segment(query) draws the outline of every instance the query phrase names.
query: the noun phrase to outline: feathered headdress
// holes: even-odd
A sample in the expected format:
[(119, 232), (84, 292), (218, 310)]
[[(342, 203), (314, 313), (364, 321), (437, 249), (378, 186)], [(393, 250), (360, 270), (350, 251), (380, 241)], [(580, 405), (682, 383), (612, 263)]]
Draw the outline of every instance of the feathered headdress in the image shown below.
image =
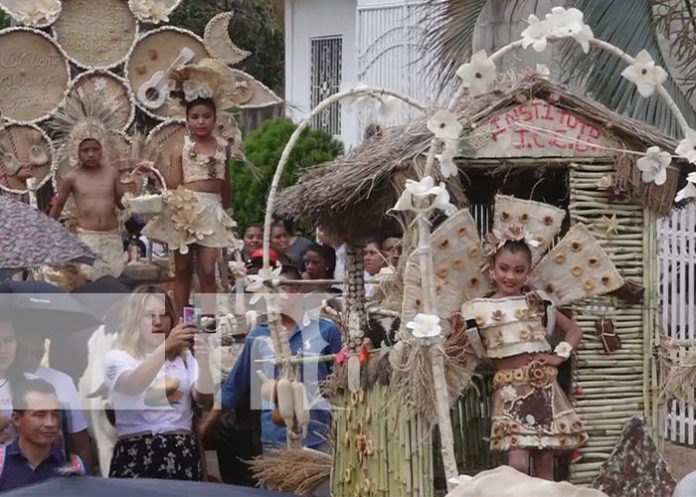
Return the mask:
[(105, 98), (101, 95), (89, 93), (76, 88), (67, 98), (52, 120), (52, 127), (56, 133), (57, 143), (61, 152), (68, 160), (70, 167), (76, 167), (79, 163), (79, 147), (82, 142), (88, 139), (97, 140), (102, 146), (104, 157), (108, 162), (112, 143), (112, 135), (110, 130), (119, 129), (118, 103), (113, 99)]

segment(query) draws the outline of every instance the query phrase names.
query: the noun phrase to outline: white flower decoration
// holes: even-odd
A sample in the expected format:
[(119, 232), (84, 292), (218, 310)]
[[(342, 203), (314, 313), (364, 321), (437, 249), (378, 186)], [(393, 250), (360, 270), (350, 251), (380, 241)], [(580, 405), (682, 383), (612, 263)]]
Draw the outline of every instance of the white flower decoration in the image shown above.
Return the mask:
[(504, 402), (512, 402), (510, 401), (516, 400), (515, 399), (517, 395), (515, 388), (511, 385), (506, 385), (501, 391), (501, 398), (502, 398)]
[(521, 33), (522, 39), (522, 46), (525, 50), (531, 45), (535, 51), (541, 53), (547, 48), (547, 39), (551, 34), (550, 25), (547, 20), (540, 20), (536, 15), (531, 14), (528, 19), (529, 26)]
[(283, 292), (278, 291), (278, 286), (280, 283), (280, 277), (283, 266), (277, 263), (274, 269), (262, 267), (257, 274), (248, 276), (249, 285), (247, 287), (248, 292), (254, 293), (250, 300), (250, 304), (254, 304), (265, 294), (270, 293), (273, 287), (277, 290), (281, 297), (284, 297)]
[(486, 91), (495, 78), (496, 74), (496, 68), (495, 63), (488, 58), (484, 49), (473, 55), (469, 63), (465, 63), (457, 69), (456, 74), (462, 81), (463, 86), (469, 89), (472, 94), (479, 94)]
[(546, 15), (546, 20), (549, 24), (550, 34), (557, 38), (561, 38), (572, 37), (580, 44), (584, 52), (588, 54), (589, 48), (589, 41), (595, 38), (591, 29), (583, 20), (583, 13), (579, 10), (575, 8), (566, 9), (562, 7), (554, 7), (549, 14)]
[(692, 163), (696, 164), (696, 130), (691, 129), (687, 131), (687, 132), (683, 140), (681, 140), (674, 152), (680, 157), (685, 159)]
[(104, 78), (96, 78), (93, 82), (93, 86), (95, 91), (99, 93), (103, 93), (107, 88), (108, 87), (108, 83), (106, 79)]
[(459, 123), (455, 114), (446, 110), (438, 110), (427, 122), (427, 128), (438, 138), (445, 140), (457, 140), (463, 128), (461, 124)]
[(377, 110), (379, 117), (385, 120), (389, 119), (399, 110), (401, 103), (399, 99), (393, 96), (389, 95), (382, 95), (377, 98), (378, 102), (378, 106)]
[(643, 182), (648, 183), (654, 182), (657, 186), (664, 184), (667, 178), (666, 168), (671, 164), (671, 157), (669, 153), (662, 151), (657, 145), (649, 148), (644, 156), (637, 160), (637, 167), (642, 173), (641, 177)]
[(406, 327), (410, 329), (412, 334), (416, 338), (430, 338), (439, 336), (441, 333), (440, 319), (437, 315), (419, 313), (414, 317), (413, 321), (407, 322)]
[(213, 97), (213, 92), (209, 85), (205, 83), (192, 80), (185, 80), (182, 85), (182, 89), (184, 93), (184, 97), (187, 102), (191, 102), (192, 101), (200, 98), (204, 99)]
[(546, 65), (542, 64), (537, 64), (536, 67), (536, 71), (535, 71), (537, 75), (544, 79), (549, 79), (551, 74), (549, 69)]
[(166, 5), (162, 2), (152, 2), (149, 13), (149, 17), (152, 22), (156, 24), (169, 22), (168, 14), (168, 10)]
[(61, 11), (61, 4), (59, 0), (44, 0), (32, 2), (25, 1), (18, 5), (15, 14), (17, 21), (24, 25), (35, 26), (55, 22)]
[(131, 5), (134, 15), (140, 20), (152, 22), (156, 24), (169, 21), (166, 3), (153, 0), (134, 0)]
[(657, 87), (666, 81), (668, 74), (662, 67), (656, 65), (651, 55), (645, 50), (641, 50), (636, 57), (634, 63), (623, 70), (621, 74), (622, 76), (635, 84), (641, 96), (648, 97), (652, 95)]
[(230, 261), (228, 264), (229, 269), (236, 278), (245, 278), (247, 273), (246, 268), (246, 264), (242, 261)]
[[(419, 181), (406, 180), (405, 189), (393, 209), (397, 211), (411, 211), (419, 213), (423, 213), (428, 212), (433, 209), (441, 209), (446, 215), (450, 215), (456, 212), (456, 207), (449, 202), (450, 197), (443, 182), (439, 186), (435, 186), (434, 179), (430, 176), (426, 176)], [(427, 205), (427, 199), (432, 199), (429, 205)]]
[(441, 153), (435, 156), (440, 165), (440, 170), (443, 177), (446, 178), (458, 175), (458, 169), (454, 161), (458, 150), (458, 142), (451, 140), (445, 140), (443, 149)]
[(675, 198), (675, 202), (680, 202), (686, 199), (696, 198), (696, 173), (690, 173), (687, 177), (687, 185), (681, 190), (677, 194)]

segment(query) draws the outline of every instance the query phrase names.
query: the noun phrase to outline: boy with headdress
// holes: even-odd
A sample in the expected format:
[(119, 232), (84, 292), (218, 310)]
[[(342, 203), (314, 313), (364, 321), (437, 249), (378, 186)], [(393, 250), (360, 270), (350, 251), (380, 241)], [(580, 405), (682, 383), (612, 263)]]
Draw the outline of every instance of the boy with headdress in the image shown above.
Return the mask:
[(58, 219), (70, 195), (74, 198), (76, 209), (77, 236), (96, 253), (97, 259), (93, 266), (80, 265), (80, 271), (87, 280), (95, 280), (105, 275), (120, 276), (126, 263), (117, 209), (124, 209), (121, 200), (125, 190), (120, 180), (118, 170), (107, 165), (104, 160), (109, 144), (109, 133), (104, 122), (90, 113), (84, 101), (73, 104), (73, 113), (67, 109), (61, 120), (62, 130), (69, 129), (64, 149), (71, 169), (64, 177), (56, 200), (50, 212), (51, 217)]

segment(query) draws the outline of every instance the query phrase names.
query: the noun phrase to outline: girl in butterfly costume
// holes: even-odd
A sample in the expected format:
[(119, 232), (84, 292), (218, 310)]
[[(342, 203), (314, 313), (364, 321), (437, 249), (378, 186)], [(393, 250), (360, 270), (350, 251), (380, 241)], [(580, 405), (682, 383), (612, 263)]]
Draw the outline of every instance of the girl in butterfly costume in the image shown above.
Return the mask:
[[(587, 438), (583, 425), (557, 382), (557, 367), (568, 358), (581, 341), (582, 333), (578, 326), (562, 314), (555, 312), (556, 307), (616, 290), (625, 284), (614, 266), (584, 225), (576, 223), (550, 252), (546, 253), (561, 227), (566, 212), (551, 205), (504, 196), (496, 196), (493, 229), (482, 245), (478, 235), (476, 222), (467, 209), (459, 210), (432, 232), (431, 244), (437, 310), (444, 336), (464, 332), (468, 338), (465, 353), (459, 356), (472, 372), (482, 359), (495, 365), (492, 417), (491, 450), (508, 451), (510, 466), (529, 474), (531, 454), (536, 476), (553, 479), (553, 451), (574, 449), (584, 444)], [(421, 275), (416, 251), (405, 266), (402, 321), (408, 322), (422, 310)], [(555, 330), (563, 333), (564, 339), (553, 348), (550, 343)], [(490, 280), (482, 274), (482, 267), (491, 273)]]
[[(571, 319), (555, 311), (556, 306), (613, 291), (621, 287), (624, 282), (614, 266), (584, 225), (578, 224), (542, 259), (561, 227), (566, 212), (550, 205), (498, 195), (495, 202), (493, 230), (486, 238), (483, 248), (483, 257), (487, 256), (494, 289), (484, 296), (470, 300), (462, 306), (461, 313), (467, 324), (469, 340), (476, 351), (493, 364), (497, 370), (493, 379), (492, 422), (490, 445), (492, 450), (508, 451), (508, 464), (527, 474), (530, 469), (530, 454), (536, 476), (553, 480), (554, 451), (574, 449), (583, 445), (588, 437), (580, 420), (557, 381), (558, 367), (569, 358), (582, 339), (582, 331)], [(563, 339), (553, 348), (549, 339), (557, 330), (563, 334)]]

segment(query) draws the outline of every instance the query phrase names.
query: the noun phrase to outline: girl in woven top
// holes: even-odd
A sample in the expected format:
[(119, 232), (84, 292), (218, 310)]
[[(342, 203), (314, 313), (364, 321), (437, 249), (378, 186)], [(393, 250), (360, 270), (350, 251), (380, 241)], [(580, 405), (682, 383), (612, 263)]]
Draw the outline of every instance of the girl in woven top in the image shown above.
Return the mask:
[[(559, 312), (555, 317), (555, 328), (564, 335), (564, 341), (552, 352), (547, 341), (547, 317), (544, 292), (532, 292), (526, 286), (532, 264), (532, 254), (529, 246), (522, 240), (509, 240), (504, 242), (492, 257), (491, 270), (496, 289), (489, 298), (474, 300), (465, 305), (466, 315), (474, 317), (478, 322), (487, 357), (495, 367), (491, 441), (491, 449), (507, 451), (509, 465), (522, 472), (550, 480), (554, 479), (554, 451), (580, 447), (587, 439), (583, 426), (557, 382), (557, 368), (569, 358), (570, 351), (578, 346), (582, 338), (582, 331), (573, 321)], [(485, 324), (480, 317), (492, 319)]]
[(189, 480), (201, 480), (201, 458), (198, 441), (193, 428), (193, 404), (209, 409), (213, 400), (213, 382), (204, 335), (196, 333), (192, 325), (179, 322), (170, 297), (159, 287), (145, 284), (134, 291), (128, 302), (115, 346), (104, 358), (104, 376), (114, 410), (118, 440), (115, 446), (109, 473), (110, 477), (133, 478), (138, 477)]
[[(174, 250), (175, 270), (174, 299), (179, 314), (189, 301), (194, 265), (194, 255), (196, 259), (196, 270), (201, 294), (213, 295), (217, 291), (215, 275), (217, 259), (221, 248), (233, 247), (238, 244), (233, 231), (235, 223), (226, 211), (231, 207), (231, 189), (228, 165), (230, 154), (228, 143), (213, 133), (216, 125), (217, 111), (215, 101), (211, 98), (201, 98), (199, 92), (192, 96), (185, 93), (187, 129), (183, 147), (172, 150), (167, 186), (169, 190), (165, 195), (165, 208), (163, 214), (149, 222), (142, 232), (148, 237), (166, 242)], [(215, 311), (214, 299), (202, 299), (203, 315), (213, 315)]]

